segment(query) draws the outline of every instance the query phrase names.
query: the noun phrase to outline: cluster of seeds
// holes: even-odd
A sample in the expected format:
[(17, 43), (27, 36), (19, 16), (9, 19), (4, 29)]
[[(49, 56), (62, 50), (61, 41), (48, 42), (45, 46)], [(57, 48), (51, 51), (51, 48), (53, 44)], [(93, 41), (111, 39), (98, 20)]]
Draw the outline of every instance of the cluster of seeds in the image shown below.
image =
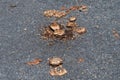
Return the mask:
[[(55, 56), (51, 58), (48, 58), (48, 63), (50, 67), (49, 74), (52, 76), (62, 76), (68, 73), (68, 71), (62, 66), (63, 64), (63, 59), (59, 57), (55, 57)], [(40, 64), (43, 60), (39, 58), (36, 58), (28, 62), (25, 63), (30, 66), (34, 66)], [(82, 58), (80, 58), (76, 61), (78, 61), (78, 63), (84, 62), (84, 59)]]
[(86, 28), (84, 27), (79, 27), (79, 25), (77, 25), (76, 20), (77, 20), (76, 17), (73, 16), (69, 18), (69, 21), (68, 19), (66, 24), (63, 24), (59, 23), (58, 19), (59, 21), (59, 19), (64, 17), (68, 15), (71, 11), (76, 11), (74, 10), (82, 11), (84, 12), (88, 10), (88, 7), (84, 5), (80, 5), (82, 6), (71, 6), (70, 8), (62, 7), (61, 10), (54, 10), (56, 9), (50, 10), (45, 10), (43, 14), (43, 15), (47, 17), (53, 17), (57, 19), (54, 21), (46, 27), (45, 27), (43, 31), (42, 36), (44, 39), (51, 39), (56, 40), (54, 39), (65, 40), (69, 40), (73, 39), (77, 37), (76, 34), (80, 34), (80, 35), (86, 32)]
[(66, 12), (64, 11), (52, 10), (48, 10), (44, 11), (44, 16), (49, 17), (53, 17), (60, 18), (66, 15)]
[(49, 75), (56, 76), (61, 76), (66, 74), (67, 72), (67, 71), (64, 67), (63, 69), (62, 63), (63, 65), (63, 60), (61, 58), (57, 57), (52, 57), (54, 58), (47, 59), (49, 60), (49, 64), (51, 68), (49, 72), (51, 74)]
[(67, 25), (62, 25), (56, 21), (52, 22), (49, 26), (44, 29), (43, 35), (44, 39), (53, 39), (66, 40), (70, 40), (76, 38), (75, 34), (76, 36), (76, 34), (80, 34), (80, 35), (86, 32), (86, 28), (84, 27), (79, 27), (77, 23), (76, 22), (77, 18), (76, 20), (76, 17), (72, 16), (73, 17), (70, 17), (66, 24)]

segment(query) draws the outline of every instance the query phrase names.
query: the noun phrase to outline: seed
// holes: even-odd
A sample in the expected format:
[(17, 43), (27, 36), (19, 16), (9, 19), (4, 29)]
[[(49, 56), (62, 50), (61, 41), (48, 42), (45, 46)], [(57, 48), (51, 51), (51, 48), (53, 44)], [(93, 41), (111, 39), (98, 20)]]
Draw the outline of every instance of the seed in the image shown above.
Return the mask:
[(79, 58), (78, 61), (78, 63), (84, 62), (84, 59), (83, 58)]
[(65, 11), (53, 10), (46, 10), (45, 12), (44, 10), (44, 14), (43, 12), (44, 16), (49, 17), (53, 17), (60, 18), (64, 16), (66, 16), (66, 12)]
[(60, 65), (60, 66), (50, 69), (50, 71), (49, 72), (51, 76), (61, 76), (66, 74), (67, 72), (67, 70)]
[(69, 21), (73, 22), (71, 21), (76, 21), (76, 17), (72, 16), (74, 17), (70, 17), (69, 20)]
[(48, 10), (44, 11), (43, 15), (44, 13), (44, 16), (48, 17), (52, 17), (56, 11), (57, 10)]
[(54, 31), (54, 35), (58, 35), (61, 36), (65, 34), (65, 31), (64, 30), (60, 30), (58, 29)]
[(78, 28), (76, 28), (75, 31), (76, 32), (80, 34), (82, 34), (86, 32), (86, 28), (82, 27)]
[(52, 66), (57, 66), (63, 63), (63, 60), (61, 58), (57, 57), (54, 57), (49, 59), (49, 64)]
[(62, 18), (60, 17), (66, 16), (66, 12), (62, 11), (59, 11), (55, 13), (54, 14), (53, 16), (57, 18)]
[(88, 7), (84, 5), (81, 5), (79, 8), (80, 11), (87, 11), (88, 9)]
[(113, 29), (112, 32), (115, 38), (120, 39), (120, 35), (117, 30)]
[(60, 26), (57, 22), (53, 22), (50, 26), (51, 29), (54, 30), (60, 29)]
[(68, 22), (66, 26), (68, 28), (72, 28), (77, 26), (78, 25), (74, 22)]
[(29, 65), (36, 65), (40, 63), (41, 61), (42, 63), (42, 59), (37, 58), (29, 62), (26, 63)]

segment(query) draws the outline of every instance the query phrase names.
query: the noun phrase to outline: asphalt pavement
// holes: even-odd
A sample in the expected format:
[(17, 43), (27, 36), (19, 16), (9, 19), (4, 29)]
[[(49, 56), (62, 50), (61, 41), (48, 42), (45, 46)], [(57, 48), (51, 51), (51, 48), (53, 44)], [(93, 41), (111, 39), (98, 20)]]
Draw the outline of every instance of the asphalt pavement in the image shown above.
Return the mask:
[[(0, 80), (120, 80), (120, 39), (115, 37), (116, 36), (112, 34), (115, 29), (120, 36), (120, 0), (78, 0), (78, 4), (75, 0), (0, 0)], [(87, 30), (87, 33), (84, 34), (74, 40), (70, 40), (65, 42), (59, 41), (55, 41), (53, 45), (49, 45), (50, 41), (42, 39), (40, 34), (41, 32), (40, 28), (41, 29), (48, 25), (52, 20), (47, 18), (43, 16), (43, 12), (44, 10), (53, 9), (58, 9), (62, 6), (70, 7), (75, 5), (87, 5), (89, 9), (88, 10), (87, 12), (81, 12), (77, 11), (72, 13), (68, 16), (66, 17), (72, 16), (76, 16), (77, 14), (77, 22), (80, 26), (84, 26)], [(62, 76), (51, 76), (49, 73), (50, 65), (49, 67), (47, 59), (54, 56), (60, 57), (64, 60), (63, 63), (64, 69), (65, 67), (68, 72), (68, 73)], [(43, 60), (40, 64), (32, 66), (27, 65), (26, 62), (28, 62), (34, 59), (39, 58)], [(78, 63), (78, 62), (79, 57), (80, 58), (84, 59), (84, 62)]]

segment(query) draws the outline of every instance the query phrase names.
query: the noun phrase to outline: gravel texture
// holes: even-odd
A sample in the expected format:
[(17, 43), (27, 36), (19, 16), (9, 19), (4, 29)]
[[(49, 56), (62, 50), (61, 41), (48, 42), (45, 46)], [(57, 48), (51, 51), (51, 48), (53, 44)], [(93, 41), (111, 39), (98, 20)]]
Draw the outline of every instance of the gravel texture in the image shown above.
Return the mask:
[[(116, 29), (120, 35), (120, 0), (84, 0), (80, 2), (76, 3), (76, 0), (0, 0), (0, 80), (120, 80), (120, 39), (116, 39), (113, 34), (111, 30)], [(40, 29), (49, 24), (52, 20), (47, 18), (43, 16), (43, 11), (49, 9), (58, 9), (62, 6), (70, 7), (71, 6), (75, 5), (77, 4), (81, 5), (83, 4), (88, 6), (89, 7), (88, 12), (81, 12), (77, 11), (72, 13), (68, 16), (66, 17), (78, 15), (77, 16), (77, 23), (81, 26), (83, 26), (87, 28), (87, 33), (78, 38), (77, 39), (65, 42), (57, 41), (52, 46), (48, 46), (48, 41), (41, 39), (40, 34), (41, 33)], [(66, 68), (68, 72), (66, 75), (62, 76), (58, 76), (54, 77), (49, 75), (49, 70), (50, 68), (47, 62), (47, 59), (54, 56), (60, 57), (64, 59), (63, 64), (64, 68)], [(30, 66), (26, 64), (25, 63), (34, 59), (36, 58), (41, 58), (43, 61), (39, 64), (34, 66)], [(84, 58), (84, 62), (78, 63), (76, 59), (83, 58)]]

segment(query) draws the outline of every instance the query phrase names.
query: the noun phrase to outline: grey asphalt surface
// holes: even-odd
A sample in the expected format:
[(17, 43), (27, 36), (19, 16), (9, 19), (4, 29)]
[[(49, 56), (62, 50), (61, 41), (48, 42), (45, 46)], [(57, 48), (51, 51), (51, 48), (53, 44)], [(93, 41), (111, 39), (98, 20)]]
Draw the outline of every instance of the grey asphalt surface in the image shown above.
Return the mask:
[[(88, 5), (89, 9), (87, 13), (77, 11), (70, 14), (71, 15), (78, 15), (77, 18), (77, 23), (81, 26), (83, 26), (87, 28), (87, 33), (78, 38), (77, 39), (65, 42), (58, 42), (60, 41), (55, 42), (53, 46), (48, 46), (48, 41), (41, 39), (39, 34), (42, 32), (38, 29), (40, 29), (49, 24), (51, 22), (50, 18), (49, 20), (42, 15), (43, 11), (49, 9), (58, 9), (62, 6), (64, 6), (69, 7), (77, 4), (74, 0), (0, 0), (0, 80), (120, 80), (120, 39), (117, 39), (114, 37), (112, 32), (113, 28), (117, 30), (120, 35), (120, 0), (84, 0), (81, 2), (79, 2), (80, 6), (82, 4)], [(54, 77), (49, 75), (49, 66), (47, 63), (47, 59), (54, 56), (58, 56), (64, 59), (63, 66), (67, 69), (68, 73), (66, 74), (67, 75)], [(34, 66), (32, 66), (26, 65), (25, 63), (34, 59), (36, 58), (40, 58), (44, 61), (39, 64)], [(84, 58), (85, 61), (81, 63), (77, 63), (77, 58)]]

